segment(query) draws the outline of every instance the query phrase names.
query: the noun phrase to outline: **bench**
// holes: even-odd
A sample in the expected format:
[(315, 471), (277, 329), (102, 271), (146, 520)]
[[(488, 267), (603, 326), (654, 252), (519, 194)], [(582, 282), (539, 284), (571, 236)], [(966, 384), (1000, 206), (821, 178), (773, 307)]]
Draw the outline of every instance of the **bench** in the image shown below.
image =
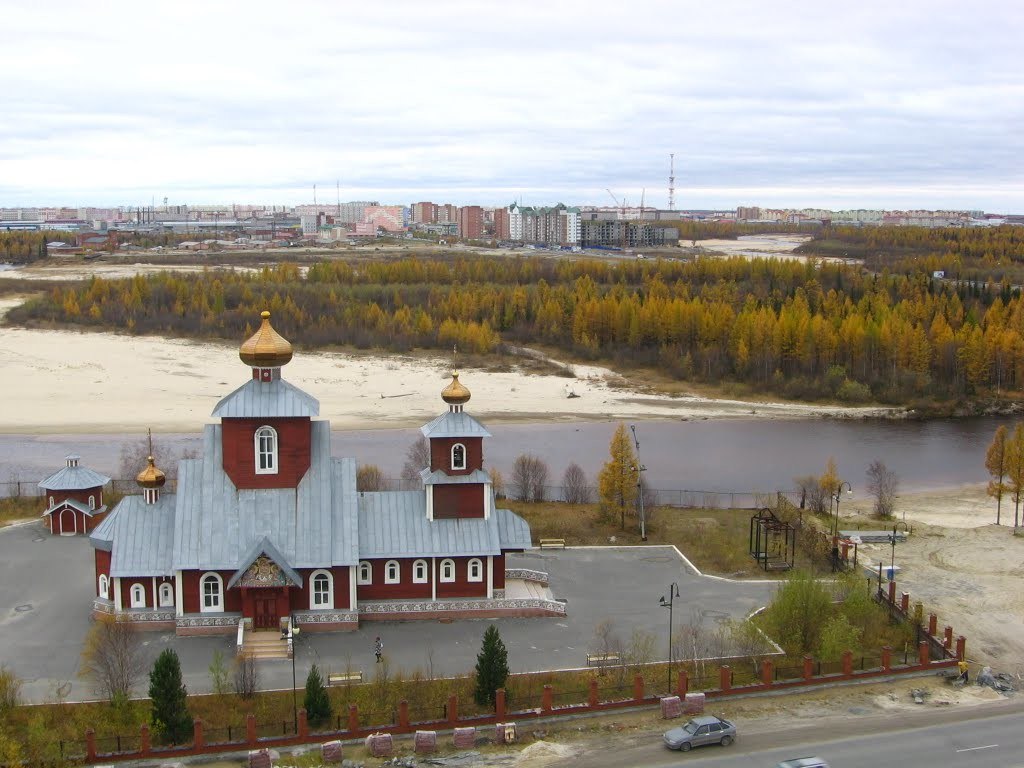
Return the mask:
[(363, 677), (362, 671), (351, 671), (353, 672), (339, 673), (328, 673), (328, 685), (332, 686), (344, 683), (362, 683)]
[(605, 666), (618, 664), (620, 661), (620, 655), (617, 653), (600, 653), (596, 654), (587, 654), (587, 666)]
[(542, 538), (539, 545), (541, 549), (565, 549), (565, 540), (561, 538)]

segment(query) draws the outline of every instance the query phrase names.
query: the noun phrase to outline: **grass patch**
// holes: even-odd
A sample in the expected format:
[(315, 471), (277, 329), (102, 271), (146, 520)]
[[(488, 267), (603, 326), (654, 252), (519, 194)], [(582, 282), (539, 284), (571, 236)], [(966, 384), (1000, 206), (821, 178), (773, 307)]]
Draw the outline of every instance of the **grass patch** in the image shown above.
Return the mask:
[(6, 525), (21, 520), (38, 518), (44, 509), (42, 497), (27, 496), (0, 498), (0, 525)]

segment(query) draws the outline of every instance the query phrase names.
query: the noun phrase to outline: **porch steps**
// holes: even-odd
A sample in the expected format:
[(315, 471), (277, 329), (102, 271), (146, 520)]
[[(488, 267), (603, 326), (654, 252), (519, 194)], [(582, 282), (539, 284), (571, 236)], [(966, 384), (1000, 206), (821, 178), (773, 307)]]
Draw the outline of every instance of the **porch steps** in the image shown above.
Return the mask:
[(288, 659), (288, 649), (287, 640), (282, 639), (279, 632), (271, 631), (254, 631), (250, 630), (245, 633), (243, 641), (242, 653), (251, 656), (256, 659)]

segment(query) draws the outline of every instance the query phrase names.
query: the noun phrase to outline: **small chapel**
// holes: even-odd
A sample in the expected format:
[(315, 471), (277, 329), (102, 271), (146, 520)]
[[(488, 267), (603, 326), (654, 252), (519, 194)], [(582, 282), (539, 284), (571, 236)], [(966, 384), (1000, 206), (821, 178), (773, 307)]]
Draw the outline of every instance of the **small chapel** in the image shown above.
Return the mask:
[(137, 479), (141, 493), (123, 498), (90, 533), (95, 559), (95, 614), (112, 614), (154, 629), (174, 628), (178, 634), (229, 633), (239, 628), (276, 630), (292, 625), (311, 630), (353, 630), (366, 620), (565, 615), (565, 604), (552, 598), (545, 574), (527, 569), (506, 569), (506, 555), (532, 549), (529, 524), (514, 512), (498, 507), (482, 449), (489, 432), (464, 409), (472, 396), (456, 372), (440, 394), (446, 409), (420, 429), (430, 445), (430, 464), (420, 472), (421, 488), (398, 491), (358, 491), (356, 483), (357, 460), (331, 456), (330, 423), (319, 419), (319, 401), (281, 377), (293, 356), (292, 346), (271, 325), (269, 312), (263, 312), (259, 329), (241, 345), (240, 358), (251, 371), (247, 381), (217, 403), (203, 432), (202, 457), (180, 461), (175, 493), (165, 492), (166, 476), (151, 457)]

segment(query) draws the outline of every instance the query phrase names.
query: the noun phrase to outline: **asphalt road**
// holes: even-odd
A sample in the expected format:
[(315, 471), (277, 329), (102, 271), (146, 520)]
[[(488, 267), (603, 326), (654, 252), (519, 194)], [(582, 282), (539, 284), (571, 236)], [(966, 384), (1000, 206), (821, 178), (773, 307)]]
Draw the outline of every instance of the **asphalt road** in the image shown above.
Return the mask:
[(766, 730), (766, 721), (757, 722), (758, 731), (745, 730), (742, 723), (737, 723), (740, 738), (730, 747), (710, 746), (683, 753), (667, 750), (657, 735), (647, 743), (622, 749), (605, 749), (554, 765), (582, 762), (590, 768), (609, 768), (613, 766), (642, 766), (649, 768), (685, 765), (689, 763), (726, 768), (772, 767), (783, 760), (812, 755), (825, 759), (832, 768), (875, 768), (896, 765), (902, 768), (1007, 768), (1024, 765), (1024, 701), (1012, 700), (966, 709), (962, 707), (940, 710), (930, 707), (924, 710), (865, 716), (852, 715), (824, 723), (800, 724), (788, 730)]
[[(655, 639), (654, 660), (667, 658), (668, 613), (657, 603), (673, 580), (682, 590), (675, 604), (675, 628), (697, 616), (708, 626), (722, 619), (744, 617), (768, 601), (776, 583), (728, 581), (696, 574), (671, 547), (575, 549), (531, 552), (509, 558), (508, 567), (523, 567), (549, 572), (552, 594), (568, 601), (566, 618), (501, 619), (498, 623), (513, 673), (584, 667), (598, 622), (613, 619), (616, 633), (626, 647), (634, 630), (649, 632)], [(52, 699), (55, 687), (69, 683), (68, 697), (71, 701), (95, 698), (91, 684), (78, 676), (82, 645), (89, 627), (93, 593), (93, 550), (84, 537), (52, 537), (34, 525), (0, 530), (0, 664), (7, 664), (24, 682), (23, 697), (32, 703)], [(295, 670), (300, 687), (314, 661), (324, 671), (362, 670), (368, 676), (374, 675), (373, 637), (382, 636), (390, 670), (448, 676), (472, 671), (488, 620), (456, 621), (366, 622), (356, 632), (304, 633), (297, 643)], [(236, 636), (178, 637), (171, 632), (143, 632), (143, 667), (147, 672), (162, 649), (173, 648), (180, 657), (185, 684), (192, 693), (210, 692), (209, 666), (217, 650), (231, 664)], [(260, 662), (260, 687), (268, 690), (292, 687), (292, 663), (284, 660)], [(144, 675), (136, 687), (136, 694), (145, 692)]]

